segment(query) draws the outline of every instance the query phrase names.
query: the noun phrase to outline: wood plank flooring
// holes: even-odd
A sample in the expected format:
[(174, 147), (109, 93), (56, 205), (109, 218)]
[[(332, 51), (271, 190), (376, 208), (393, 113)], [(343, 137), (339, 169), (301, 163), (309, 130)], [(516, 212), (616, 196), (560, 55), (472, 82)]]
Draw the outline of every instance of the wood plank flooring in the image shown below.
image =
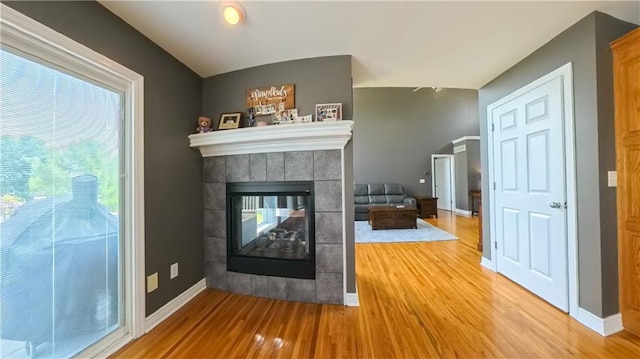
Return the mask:
[(394, 244), (356, 244), (357, 280), (361, 306), (356, 308), (342, 306), (309, 304), (257, 298), (207, 290), (151, 332), (117, 352), (112, 358), (481, 358), (640, 358), (640, 339), (627, 332), (604, 338), (509, 280), (480, 266), (480, 254), (475, 248), (477, 241), (478, 219), (455, 216), (441, 210), (439, 219), (428, 220), (461, 239), (452, 241)]

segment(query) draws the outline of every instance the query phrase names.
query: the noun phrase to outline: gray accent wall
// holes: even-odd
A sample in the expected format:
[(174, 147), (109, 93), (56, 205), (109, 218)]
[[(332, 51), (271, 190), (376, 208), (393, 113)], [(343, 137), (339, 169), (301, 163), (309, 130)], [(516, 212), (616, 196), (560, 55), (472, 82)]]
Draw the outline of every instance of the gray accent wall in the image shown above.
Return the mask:
[[(314, 113), (316, 104), (329, 103), (342, 103), (343, 109), (343, 119), (352, 120), (351, 55), (342, 55), (289, 61), (259, 66), (218, 75), (204, 79), (203, 92), (203, 114), (212, 119), (216, 129), (221, 113), (234, 112), (246, 112), (245, 96), (248, 89), (267, 86), (291, 83), (295, 84), (295, 105), (300, 116)], [(270, 116), (258, 116), (256, 120), (265, 120), (271, 122)]]
[[(479, 178), (481, 172), (480, 163), (480, 140), (467, 140), (461, 141), (453, 145), (454, 147), (463, 145), (466, 147), (465, 151), (459, 152), (454, 154), (456, 201), (456, 208), (467, 211), (472, 211), (469, 193), (470, 190), (480, 190)], [(475, 209), (477, 211), (477, 204)]]
[[(468, 179), (467, 170), (468, 166), (467, 161), (467, 152), (463, 151), (454, 154), (454, 162), (455, 184), (455, 191), (456, 199), (455, 208), (463, 210), (468, 210), (468, 201), (469, 203), (468, 194)], [(460, 143), (454, 145), (454, 147), (462, 144)]]
[[(146, 274), (159, 273), (159, 288), (146, 296), (146, 314), (149, 315), (204, 278), (203, 251), (202, 159), (199, 153), (188, 146), (187, 135), (194, 132), (197, 118), (202, 108), (202, 80), (199, 76), (97, 2), (89, 1), (68, 2), (48, 1), (8, 1), (3, 3), (51, 28), (144, 76), (144, 103), (145, 125), (144, 133), (145, 189)], [(170, 264), (179, 262), (179, 276), (170, 281)]]
[[(431, 196), (431, 154), (452, 154), (452, 141), (463, 136), (478, 135), (478, 94), (477, 90), (445, 89), (438, 93), (427, 87), (413, 93), (413, 88), (354, 88), (353, 93), (354, 117), (354, 173), (355, 183), (398, 183), (403, 185), (408, 196)], [(418, 182), (422, 177), (426, 180), (423, 185)]]
[[(479, 95), (481, 150), (483, 173), (488, 173), (488, 140), (486, 110), (488, 105), (569, 62), (573, 62), (574, 94), (575, 137), (577, 190), (579, 306), (603, 318), (618, 312), (617, 268), (617, 257), (615, 191), (607, 187), (605, 171), (615, 169), (614, 146), (611, 54), (608, 44), (638, 26), (621, 21), (599, 12), (594, 12), (573, 25), (514, 66), (480, 89)], [(490, 258), (490, 233), (489, 182), (485, 179), (482, 184), (484, 257)]]

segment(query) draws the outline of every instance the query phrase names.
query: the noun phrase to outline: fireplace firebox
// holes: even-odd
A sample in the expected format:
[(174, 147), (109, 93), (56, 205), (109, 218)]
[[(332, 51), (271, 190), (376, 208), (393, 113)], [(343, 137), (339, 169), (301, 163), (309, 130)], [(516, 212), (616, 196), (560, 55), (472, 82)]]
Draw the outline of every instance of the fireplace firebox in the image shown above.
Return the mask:
[(294, 182), (287, 181), (283, 182), (257, 182), (227, 183), (227, 270), (235, 272), (295, 278), (315, 279), (315, 243), (314, 186), (312, 181), (300, 181)]

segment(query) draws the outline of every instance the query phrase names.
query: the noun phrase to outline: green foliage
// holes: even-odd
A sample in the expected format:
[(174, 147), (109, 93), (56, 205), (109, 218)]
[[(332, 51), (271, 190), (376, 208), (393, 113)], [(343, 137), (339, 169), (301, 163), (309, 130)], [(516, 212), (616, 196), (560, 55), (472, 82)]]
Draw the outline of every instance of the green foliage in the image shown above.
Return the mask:
[(98, 201), (104, 205), (111, 211), (118, 211), (119, 197), (119, 173), (117, 152), (110, 154), (96, 141), (86, 140), (69, 145), (67, 148), (48, 150), (46, 154), (33, 163), (33, 172), (29, 182), (30, 192), (35, 195), (48, 197), (71, 192), (71, 178), (80, 175), (92, 175), (98, 177)]
[(10, 194), (23, 199), (27, 199), (31, 198), (29, 191), (29, 179), (31, 175), (33, 164), (38, 158), (44, 154), (44, 143), (40, 140), (32, 136), (12, 137), (14, 136), (2, 135), (0, 139), (0, 196)]

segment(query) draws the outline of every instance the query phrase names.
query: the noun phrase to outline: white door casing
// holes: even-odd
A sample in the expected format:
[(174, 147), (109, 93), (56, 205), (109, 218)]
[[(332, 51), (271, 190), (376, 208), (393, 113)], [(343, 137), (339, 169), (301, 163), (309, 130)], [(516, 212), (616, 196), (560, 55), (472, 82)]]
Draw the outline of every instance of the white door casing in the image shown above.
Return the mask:
[(562, 76), (557, 76), (493, 108), (490, 117), (493, 123), (492, 144), (493, 168), (492, 179), (495, 184), (492, 206), (495, 223), (495, 240), (497, 244), (495, 259), (497, 271), (503, 274), (564, 311), (569, 311), (567, 217), (565, 206), (567, 200), (565, 168), (563, 80)]
[(432, 154), (431, 164), (432, 172), (432, 196), (438, 198), (437, 208), (440, 209), (452, 211), (455, 207), (456, 198), (455, 191), (454, 156), (450, 154)]

